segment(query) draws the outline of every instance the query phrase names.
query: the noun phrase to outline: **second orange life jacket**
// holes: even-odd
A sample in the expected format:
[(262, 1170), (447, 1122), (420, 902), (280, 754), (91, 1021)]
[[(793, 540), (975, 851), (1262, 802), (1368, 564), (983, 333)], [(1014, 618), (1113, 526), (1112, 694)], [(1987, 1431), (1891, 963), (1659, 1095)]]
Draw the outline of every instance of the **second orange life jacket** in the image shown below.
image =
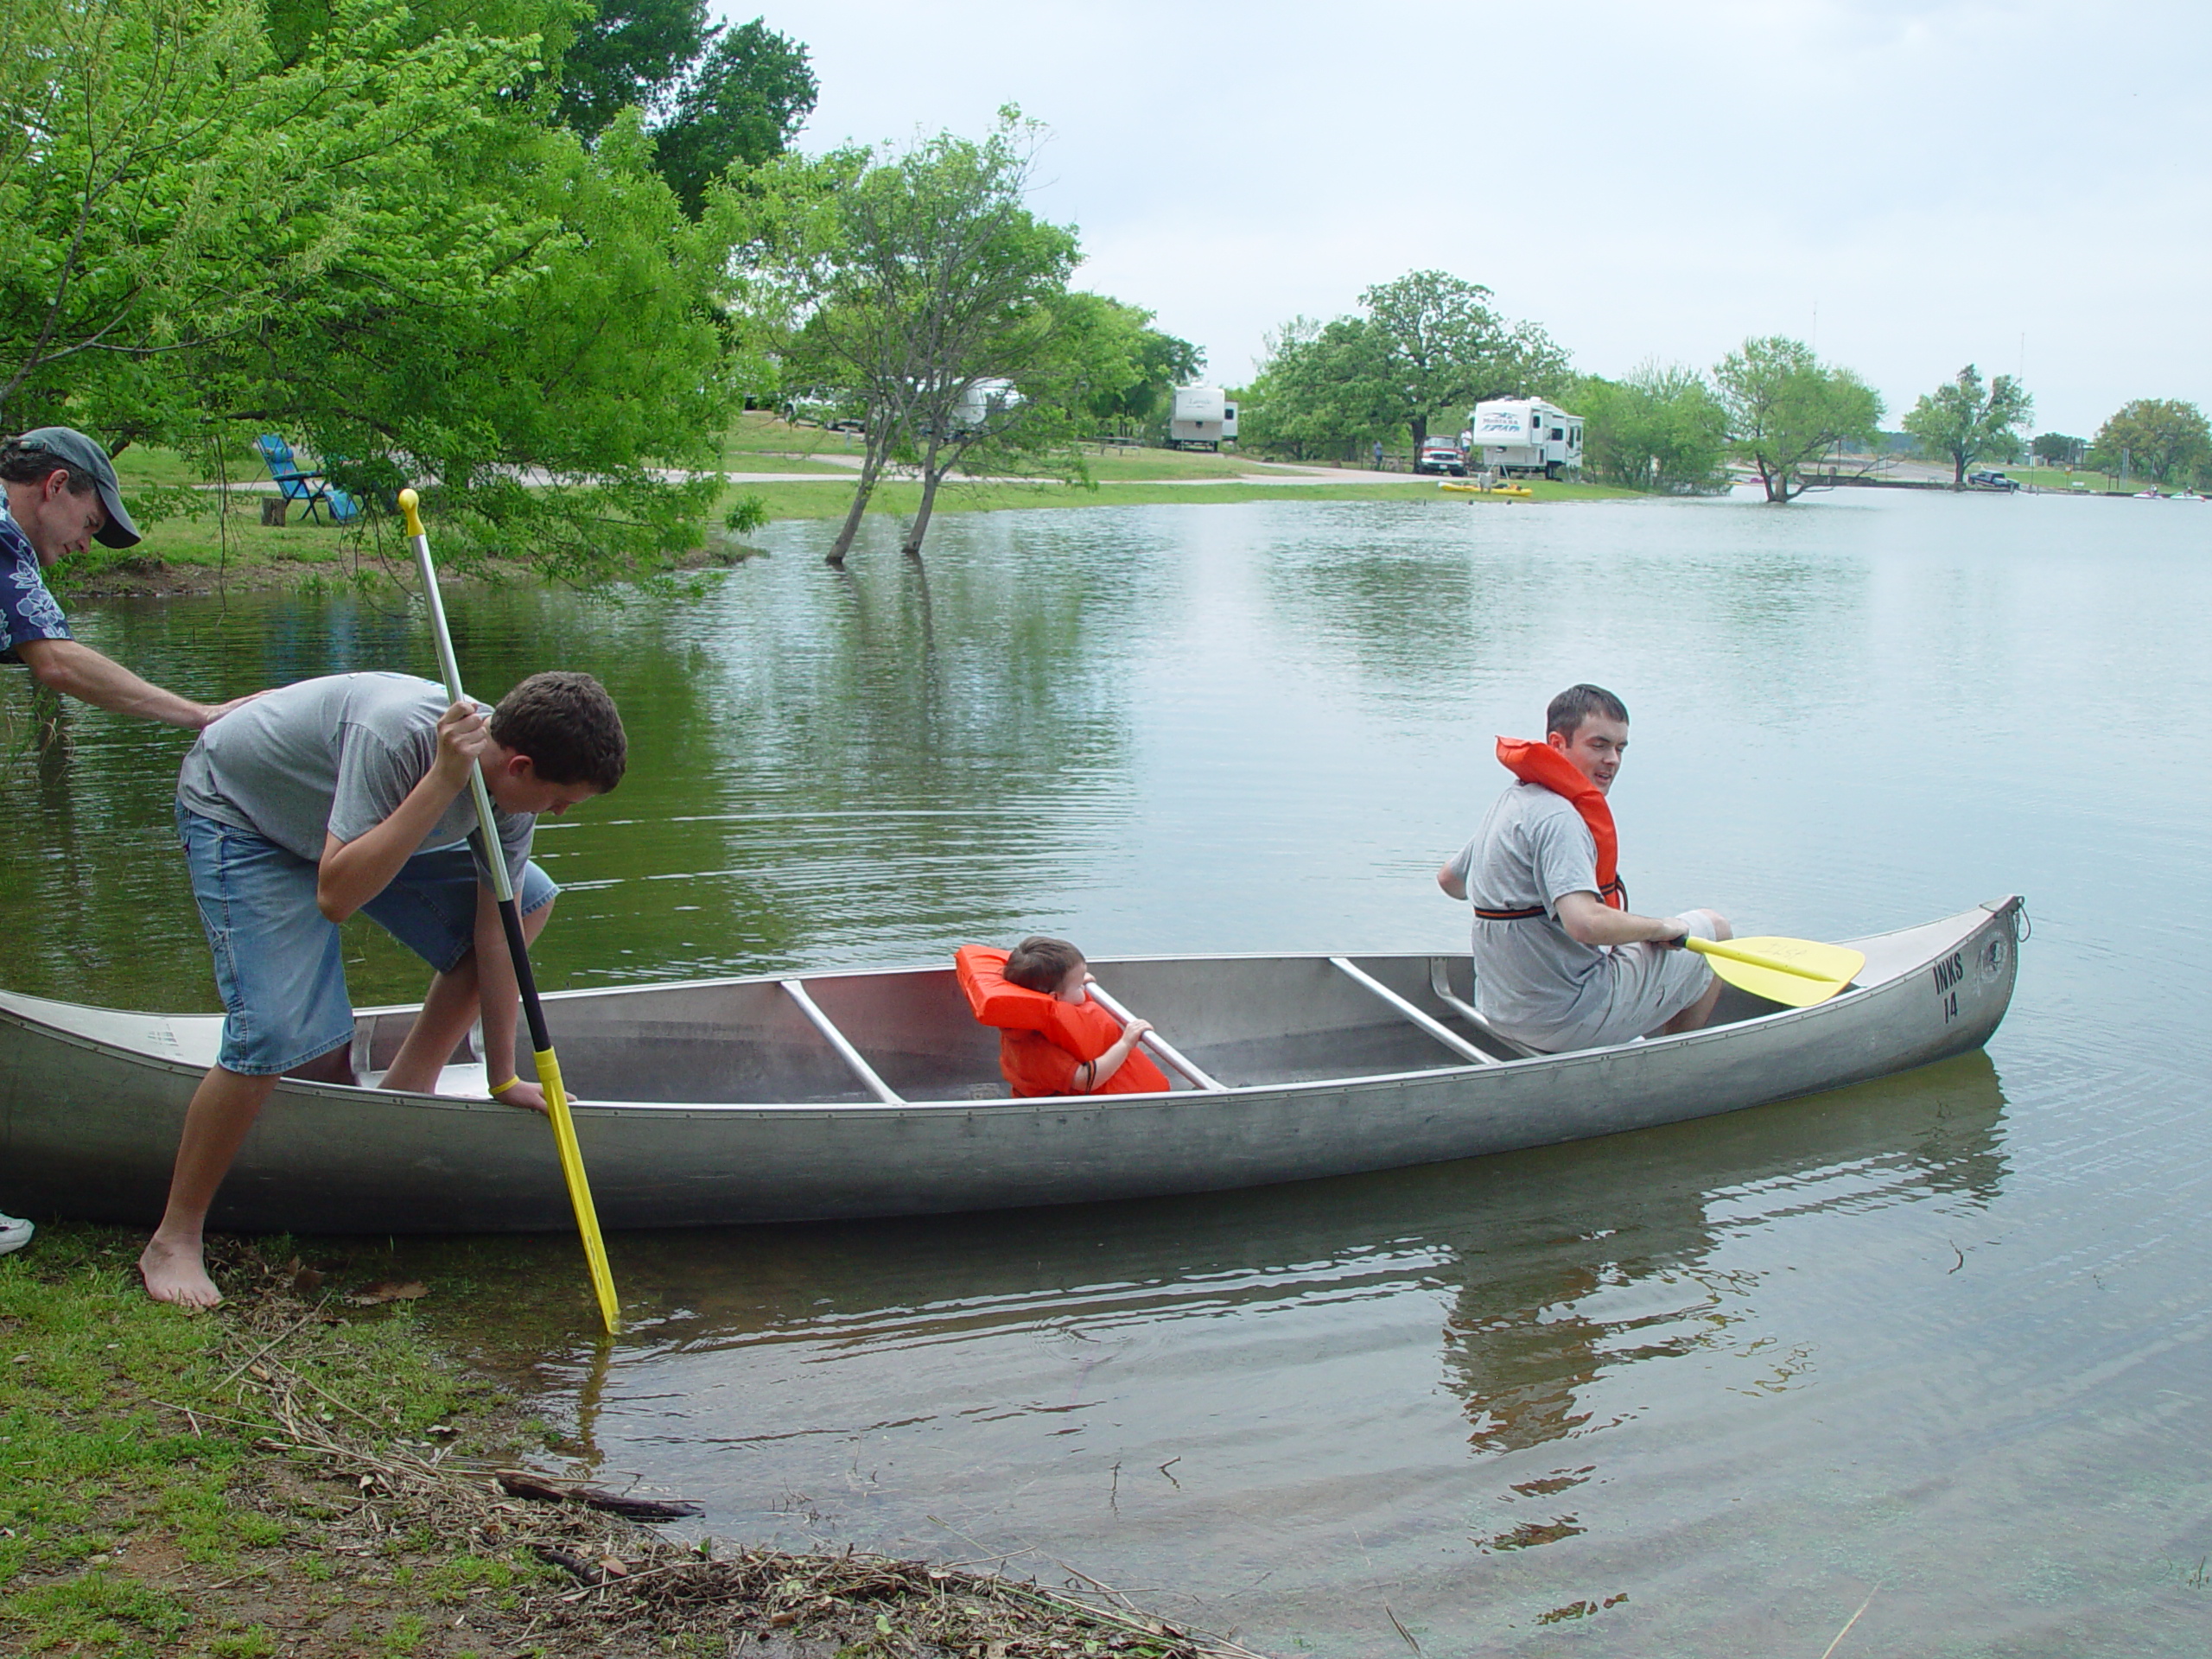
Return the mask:
[[(971, 944), (956, 951), (956, 977), (978, 1021), (1001, 1030), (1001, 1067), (1017, 1097), (1070, 1095), (1074, 1066), (1098, 1058), (1120, 1039), (1123, 1028), (1103, 1007), (1090, 1000), (1076, 1005), (1008, 982), (1002, 974), (1008, 952)], [(1140, 1050), (1135, 1050), (1092, 1093), (1166, 1093), (1171, 1086), (1164, 1073)]]

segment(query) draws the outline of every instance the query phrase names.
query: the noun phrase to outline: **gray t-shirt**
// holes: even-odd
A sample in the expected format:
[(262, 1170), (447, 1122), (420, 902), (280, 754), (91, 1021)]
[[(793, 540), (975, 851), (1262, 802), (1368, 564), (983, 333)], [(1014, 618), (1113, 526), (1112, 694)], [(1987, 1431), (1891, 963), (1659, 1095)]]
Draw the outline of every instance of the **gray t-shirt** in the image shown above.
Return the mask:
[[(389, 673), (356, 673), (306, 680), (268, 692), (205, 728), (183, 762), (176, 792), (181, 804), (199, 816), (252, 831), (311, 863), (321, 861), (327, 835), (349, 842), (387, 819), (431, 768), (436, 752), (436, 723), (449, 703), (444, 688), (414, 677)], [(464, 841), (477, 826), (472, 789), (463, 788), (416, 850), (443, 849)], [(493, 813), (513, 887), (519, 891), (531, 846), (536, 816), (500, 812)], [(490, 872), (478, 852), (478, 871), (488, 880)]]
[(1574, 941), (1557, 918), (1556, 900), (1569, 892), (1599, 893), (1594, 836), (1571, 801), (1541, 785), (1516, 780), (1496, 801), (1479, 831), (1446, 867), (1464, 884), (1477, 909), (1516, 910), (1542, 906), (1544, 916), (1514, 921), (1474, 920), (1471, 941), (1478, 1007), (1506, 1033), (1538, 1043), (1602, 1020), (1611, 995), (1610, 979), (1601, 971), (1609, 950)]

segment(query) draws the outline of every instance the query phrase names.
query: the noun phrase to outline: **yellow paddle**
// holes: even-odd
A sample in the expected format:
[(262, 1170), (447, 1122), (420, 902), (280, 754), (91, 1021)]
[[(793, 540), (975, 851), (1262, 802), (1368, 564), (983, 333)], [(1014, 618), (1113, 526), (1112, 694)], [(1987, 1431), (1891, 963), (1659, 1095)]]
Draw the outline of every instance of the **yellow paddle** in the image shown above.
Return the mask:
[[(486, 864), (489, 869), (530, 1033), (536, 1065), (605, 1330), (611, 1336), (619, 1331), (619, 1306), (567, 1097), (529, 959), (518, 907), (480, 766), (470, 773)], [(421, 573), (438, 654), (449, 698), (456, 702), (465, 700), (459, 670), (427, 539), (421, 523), (417, 493), (409, 487), (399, 492), (398, 501)], [(505, 1065), (511, 1056), (486, 1055), (488, 1065)]]
[(1822, 1002), (1847, 988), (1866, 963), (1864, 953), (1849, 948), (1811, 941), (1781, 938), (1756, 938), (1715, 943), (1693, 936), (1682, 940), (1684, 946), (1705, 957), (1717, 976), (1756, 995), (1791, 1007), (1808, 1007)]

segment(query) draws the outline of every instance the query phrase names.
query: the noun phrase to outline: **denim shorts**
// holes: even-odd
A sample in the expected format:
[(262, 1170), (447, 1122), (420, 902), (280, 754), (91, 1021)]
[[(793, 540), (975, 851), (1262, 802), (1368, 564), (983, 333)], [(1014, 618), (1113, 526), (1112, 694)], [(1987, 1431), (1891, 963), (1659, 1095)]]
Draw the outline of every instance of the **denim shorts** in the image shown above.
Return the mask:
[[(257, 835), (191, 812), (178, 805), (176, 821), (226, 1014), (217, 1064), (236, 1074), (279, 1074), (351, 1041), (355, 1028), (343, 969), (340, 930), (316, 908), (317, 866)], [(363, 912), (440, 972), (456, 967), (474, 950), (477, 874), (472, 850), (465, 844), (416, 854)], [(550, 903), (558, 889), (533, 861), (526, 868), (518, 902), (524, 914)]]

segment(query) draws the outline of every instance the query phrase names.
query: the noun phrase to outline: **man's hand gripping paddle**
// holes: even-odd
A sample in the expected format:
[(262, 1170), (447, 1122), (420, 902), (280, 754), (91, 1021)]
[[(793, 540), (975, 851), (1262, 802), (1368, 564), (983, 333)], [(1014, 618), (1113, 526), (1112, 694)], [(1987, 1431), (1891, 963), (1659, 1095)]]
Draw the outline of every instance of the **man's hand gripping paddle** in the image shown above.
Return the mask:
[(1847, 987), (1866, 962), (1863, 953), (1846, 947), (1785, 938), (1756, 938), (1714, 943), (1691, 935), (1680, 943), (1703, 956), (1717, 976), (1758, 996), (1790, 1007), (1808, 1007), (1825, 1001)]
[[(618, 1332), (619, 1307), (591, 1194), (558, 1065), (531, 968), (518, 909), (493, 814), (493, 808), (480, 766), (472, 768), (470, 779), (485, 860), (489, 869), (531, 1037), (537, 1075), (556, 1141), (559, 1159), (575, 1215), (605, 1330), (611, 1335)], [(413, 489), (403, 489), (397, 497), (421, 575), (442, 674), (450, 701), (464, 702), (461, 681), (429, 545), (419, 516), (419, 498)], [(486, 1056), (491, 1065), (505, 1064), (507, 1056)]]

